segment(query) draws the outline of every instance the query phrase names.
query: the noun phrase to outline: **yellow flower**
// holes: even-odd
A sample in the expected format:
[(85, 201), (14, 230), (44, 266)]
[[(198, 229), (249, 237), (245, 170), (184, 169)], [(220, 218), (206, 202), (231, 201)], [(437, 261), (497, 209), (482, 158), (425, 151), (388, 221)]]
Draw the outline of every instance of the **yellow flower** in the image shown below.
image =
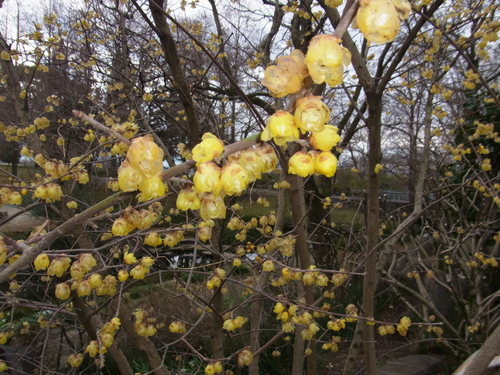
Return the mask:
[(223, 198), (219, 196), (215, 196), (212, 194), (206, 194), (202, 200), (200, 208), (200, 215), (203, 220), (214, 219), (221, 219), (226, 217), (226, 207)]
[(308, 177), (314, 173), (314, 161), (313, 157), (309, 154), (303, 151), (299, 151), (294, 154), (289, 160), (289, 168), (288, 172), (291, 174), (295, 174), (304, 177)]
[(170, 332), (175, 333), (184, 333), (186, 332), (186, 328), (184, 323), (180, 321), (173, 321), (169, 326), (169, 328)]
[(122, 217), (118, 217), (114, 222), (112, 226), (112, 232), (113, 236), (126, 236), (130, 231), (134, 229), (132, 225), (124, 218)]
[(230, 162), (222, 168), (220, 179), (220, 188), (223, 189), (224, 193), (228, 195), (238, 195), (245, 190), (248, 184), (249, 180), (248, 174), (244, 168), (240, 165), (234, 162)]
[(333, 177), (336, 171), (337, 167), (337, 158), (329, 151), (325, 151), (318, 154), (315, 158), (314, 166), (315, 170), (315, 173), (323, 175), (327, 177)]
[(103, 283), (101, 274), (95, 273), (88, 278), (88, 280), (92, 289), (95, 289), (101, 287)]
[(123, 257), (123, 260), (125, 264), (133, 264), (137, 262), (137, 260), (134, 254), (132, 253), (126, 252)]
[(262, 265), (262, 270), (265, 272), (271, 272), (275, 270), (274, 264), (272, 260), (266, 260)]
[(295, 122), (303, 134), (304, 133), (311, 131), (319, 132), (323, 130), (326, 123), (329, 119), (330, 115), (330, 110), (326, 104), (322, 102), (320, 96), (311, 96), (298, 99), (297, 102), (297, 106), (295, 112)]
[(50, 261), (48, 256), (44, 253), (42, 253), (37, 256), (34, 262), (35, 269), (36, 271), (45, 270), (48, 268)]
[(129, 276), (129, 274), (127, 270), (123, 270), (123, 269), (118, 272), (118, 277), (117, 277), (120, 282), (124, 282), (128, 280)]
[(383, 168), (383, 165), (379, 164), (376, 164), (374, 171), (377, 175)]
[(64, 273), (70, 266), (72, 260), (68, 257), (63, 256), (59, 256), (52, 260), (47, 270), (47, 276), (52, 276), (61, 277)]
[(60, 283), (56, 285), (56, 287), (55, 294), (56, 298), (63, 300), (67, 299), (70, 297), (71, 291), (70, 286), (66, 283)]
[(294, 116), (287, 112), (282, 110), (278, 110), (267, 120), (267, 124), (265, 129), (262, 133), (260, 138), (264, 141), (268, 141), (272, 138), (277, 145), (282, 146), (287, 142), (291, 142), (299, 138), (299, 134), (298, 129), (295, 124)]
[(202, 141), (193, 148), (192, 153), (192, 159), (195, 160), (197, 165), (201, 163), (208, 162), (213, 160), (222, 154), (224, 147), (224, 143), (214, 135), (208, 132), (203, 134)]
[(265, 165), (264, 161), (257, 152), (257, 149), (251, 148), (235, 154), (229, 156), (228, 160), (232, 162), (236, 162), (247, 171), (248, 175), (250, 181), (254, 181), (261, 178)]
[(138, 201), (142, 202), (154, 199), (165, 195), (167, 189), (160, 175), (156, 175), (152, 177), (143, 181), (139, 188), (141, 193), (138, 197)]
[(239, 352), (237, 361), (239, 366), (241, 367), (245, 366), (249, 366), (252, 363), (253, 359), (253, 354), (250, 350), (246, 349), (245, 349), (240, 352)]
[(298, 50), (295, 50), (291, 52), (290, 56), (280, 56), (277, 60), (275, 65), (268, 66), (265, 71), (264, 79), (262, 80), (262, 84), (268, 88), (274, 97), (283, 97), (290, 94), (294, 94), (300, 91), (303, 85), (304, 78), (307, 77), (308, 72), (304, 62), (304, 56), (302, 52)]
[(329, 151), (338, 144), (340, 140), (340, 136), (338, 134), (338, 128), (334, 126), (330, 125), (325, 125), (322, 131), (317, 132), (313, 131), (310, 137), (310, 143), (313, 148), (323, 151)]
[(159, 234), (156, 232), (149, 232), (144, 239), (144, 243), (145, 245), (154, 247), (159, 246), (163, 243), (163, 241)]
[(210, 227), (201, 227), (197, 232), (197, 236), (200, 241), (205, 242), (212, 238), (212, 228)]
[(198, 210), (201, 203), (196, 192), (191, 188), (187, 188), (180, 191), (177, 197), (176, 203), (176, 207), (181, 210), (186, 211), (189, 209), (194, 210)]
[(222, 373), (223, 369), (223, 368), (220, 362), (214, 362), (216, 363), (211, 363), (206, 366), (204, 371), (206, 375), (213, 375), (217, 374)]
[(152, 136), (148, 134), (146, 136), (134, 138), (129, 147), (127, 154), (127, 158), (132, 166), (143, 173), (148, 178), (150, 178), (161, 173), (163, 166), (163, 162), (164, 152), (154, 141)]
[(92, 289), (89, 282), (86, 280), (82, 280), (84, 281), (78, 282), (78, 285), (76, 289), (78, 296), (80, 296), (81, 297), (90, 295)]
[(120, 190), (127, 192), (138, 190), (143, 183), (146, 179), (143, 173), (139, 170), (135, 168), (126, 160), (119, 166), (118, 172), (118, 182)]
[(198, 165), (197, 169), (193, 178), (194, 187), (196, 191), (200, 193), (205, 192), (215, 192), (218, 188), (220, 180), (220, 176), (221, 170), (215, 163), (211, 162), (206, 162)]
[(99, 345), (97, 341), (96, 340), (92, 340), (87, 346), (85, 352), (89, 354), (90, 357), (93, 358), (99, 353)]
[(344, 67), (350, 64), (351, 57), (350, 52), (339, 44), (341, 40), (332, 35), (323, 34), (313, 37), (310, 43), (305, 59), (309, 73), (314, 82), (318, 84), (325, 82), (331, 86), (335, 86), (341, 84), (343, 80)]
[(362, 0), (355, 19), (357, 26), (367, 40), (374, 43), (385, 43), (392, 42), (398, 34), (400, 27), (400, 21), (406, 19), (409, 15), (411, 8), (410, 4), (405, 0)]
[(83, 354), (79, 353), (72, 353), (74, 354), (70, 354), (67, 358), (67, 362), (71, 367), (75, 368), (80, 366), (83, 361), (84, 357)]
[(278, 162), (278, 158), (273, 148), (270, 144), (264, 143), (256, 148), (256, 152), (259, 157), (263, 162), (264, 166), (263, 167), (262, 173), (266, 173), (270, 172), (274, 170)]
[(400, 323), (397, 325), (397, 329), (398, 333), (402, 336), (406, 336), (409, 328), (411, 325), (411, 319), (408, 317), (405, 316), (400, 319)]

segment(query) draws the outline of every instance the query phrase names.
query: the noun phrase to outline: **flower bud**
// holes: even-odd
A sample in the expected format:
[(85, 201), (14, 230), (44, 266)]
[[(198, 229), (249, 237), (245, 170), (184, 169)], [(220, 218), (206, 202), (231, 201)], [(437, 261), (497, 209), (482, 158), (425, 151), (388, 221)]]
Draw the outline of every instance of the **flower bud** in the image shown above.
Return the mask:
[(210, 227), (201, 227), (203, 228), (199, 228), (197, 232), (197, 236), (200, 241), (205, 242), (211, 239), (212, 235), (212, 228)]
[(123, 270), (123, 269), (118, 272), (118, 277), (117, 277), (120, 282), (124, 282), (128, 280), (129, 276), (129, 274), (127, 270)]

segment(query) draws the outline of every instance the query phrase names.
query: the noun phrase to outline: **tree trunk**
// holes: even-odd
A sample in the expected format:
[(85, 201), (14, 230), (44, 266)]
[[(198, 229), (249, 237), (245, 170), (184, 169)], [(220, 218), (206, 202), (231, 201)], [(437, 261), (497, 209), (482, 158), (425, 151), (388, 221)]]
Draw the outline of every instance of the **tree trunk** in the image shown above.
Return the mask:
[[(367, 204), (367, 240), (365, 266), (365, 276), (363, 286), (363, 298), (362, 305), (363, 315), (368, 318), (374, 318), (374, 305), (377, 277), (377, 259), (378, 251), (374, 250), (378, 242), (379, 230), (379, 175), (375, 171), (376, 165), (380, 163), (381, 159), (381, 124), (382, 104), (381, 95), (374, 93), (369, 93), (367, 97), (368, 105), (368, 114), (367, 123), (369, 132), (368, 137), (369, 144), (368, 157), (368, 181)], [(374, 327), (363, 322), (363, 345), (366, 369), (369, 375), (374, 375), (376, 370), (376, 354), (374, 336)]]
[[(294, 175), (289, 175), (289, 179), (291, 186), (290, 197), (289, 195), (292, 213), (295, 229), (296, 240), (295, 249), (300, 269), (307, 269), (311, 264), (308, 246), (308, 239), (306, 227), (305, 213), (306, 213), (304, 197), (304, 186), (303, 179)], [(292, 371), (292, 375), (299, 375), (303, 373), (301, 364), (303, 363), (304, 351), (303, 341), (297, 328), (296, 337), (296, 345), (301, 348), (301, 354), (298, 347), (294, 348), (294, 358)], [(316, 361), (314, 343), (311, 341), (310, 346), (312, 352), (307, 359), (307, 375), (316, 375)], [(312, 306), (314, 303), (314, 298), (313, 291), (311, 286), (304, 286), (304, 293), (307, 306)], [(302, 356), (302, 362), (299, 357), (295, 358), (296, 354)]]

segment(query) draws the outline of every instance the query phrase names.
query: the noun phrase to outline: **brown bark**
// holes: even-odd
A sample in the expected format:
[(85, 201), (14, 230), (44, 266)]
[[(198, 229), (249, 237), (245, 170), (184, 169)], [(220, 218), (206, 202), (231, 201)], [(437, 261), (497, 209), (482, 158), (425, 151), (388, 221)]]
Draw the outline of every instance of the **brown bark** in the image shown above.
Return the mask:
[[(368, 181), (367, 204), (367, 237), (365, 267), (365, 276), (363, 286), (363, 293), (362, 310), (364, 317), (373, 318), (375, 313), (374, 308), (374, 303), (377, 279), (377, 257), (378, 253), (375, 249), (378, 243), (379, 229), (379, 174), (374, 172), (376, 165), (380, 163), (382, 155), (381, 152), (381, 124), (382, 104), (381, 95), (374, 93), (367, 94), (368, 108), (368, 114), (367, 123), (369, 132), (368, 137), (369, 146), (368, 155)], [(376, 355), (373, 325), (363, 324), (363, 347), (365, 358), (365, 365), (369, 375), (374, 375), (376, 370)]]
[(171, 70), (174, 85), (179, 94), (179, 98), (186, 112), (186, 116), (188, 120), (190, 133), (189, 138), (191, 147), (197, 144), (201, 139), (201, 127), (198, 121), (192, 96), (190, 94), (189, 84), (184, 74), (183, 67), (178, 54), (176, 44), (173, 38), (166, 20), (163, 9), (163, 0), (149, 0), (149, 5), (155, 26), (155, 31), (160, 41), (164, 54), (164, 56)]
[(132, 313), (126, 304), (122, 303), (119, 309), (119, 316), (122, 323), (122, 327), (127, 335), (127, 338), (131, 339), (135, 348), (144, 354), (149, 364), (152, 373), (156, 375), (170, 375), (170, 371), (163, 365), (163, 361), (152, 341), (146, 337), (139, 336), (135, 331), (131, 318), (133, 317)]
[[(103, 324), (98, 315), (91, 315), (88, 310), (83, 299), (76, 296), (73, 299), (73, 303), (79, 320), (92, 340), (97, 339), (97, 333)], [(116, 342), (108, 348), (109, 352), (119, 370), (121, 375), (133, 375), (134, 373), (125, 355), (118, 347)]]
[[(288, 175), (291, 186), (289, 196), (291, 207), (294, 226), (294, 233), (296, 237), (295, 249), (299, 267), (306, 270), (311, 264), (308, 246), (308, 239), (306, 227), (305, 214), (306, 214), (304, 196), (304, 186), (303, 179), (294, 175)], [(304, 342), (297, 329), (296, 338), (296, 346), (294, 349), (294, 358), (293, 362), (292, 375), (301, 375), (303, 371), (302, 367), (304, 355)], [(307, 358), (307, 374), (312, 375), (316, 374), (316, 361), (314, 344), (312, 341), (310, 345), (312, 352)], [(314, 297), (311, 285), (304, 287), (304, 293), (306, 304), (310, 306), (314, 305)]]
[[(260, 347), (260, 330), (262, 318), (263, 301), (261, 298), (256, 300), (251, 303), (250, 324), (250, 346), (251, 350), (254, 354), (254, 359), (249, 367), (249, 375), (259, 375), (260, 371), (259, 360), (260, 354), (255, 354)], [(282, 230), (286, 203), (286, 189), (280, 189), (278, 193), (277, 214), (277, 219), (274, 228), (274, 232)], [(270, 274), (264, 271), (260, 276), (257, 283), (257, 290), (261, 291), (267, 283)], [(281, 180), (284, 176), (283, 171), (280, 175)]]
[(493, 358), (499, 354), (500, 342), (500, 326), (497, 326), (493, 332), (483, 344), (479, 350), (473, 355), (472, 359), (466, 367), (462, 375), (479, 375), (484, 374)]
[[(211, 301), (212, 302), (211, 323), (211, 329), (210, 336), (211, 340), (212, 358), (216, 359), (224, 357), (224, 332), (222, 326), (223, 323), (220, 317), (219, 312), (223, 311), (223, 297), (220, 288), (213, 290), (215, 294)], [(221, 237), (222, 225), (219, 219), (212, 232), (211, 244), (217, 253), (222, 254)], [(217, 261), (221, 260), (220, 256), (215, 256), (213, 261)]]

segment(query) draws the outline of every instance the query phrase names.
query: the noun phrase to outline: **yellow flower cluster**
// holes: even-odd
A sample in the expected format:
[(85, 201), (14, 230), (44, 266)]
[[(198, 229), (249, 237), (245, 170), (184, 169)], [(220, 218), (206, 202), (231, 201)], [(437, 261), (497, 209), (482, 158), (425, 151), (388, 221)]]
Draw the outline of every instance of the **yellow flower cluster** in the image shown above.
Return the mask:
[(333, 284), (337, 287), (341, 286), (347, 279), (348, 278), (348, 274), (344, 273), (342, 273), (346, 271), (342, 268), (339, 271), (339, 273), (335, 273), (332, 277), (331, 279)]
[(54, 183), (50, 183), (45, 185), (41, 185), (36, 188), (34, 194), (35, 198), (41, 199), (48, 203), (52, 203), (60, 200), (63, 194), (62, 190), (60, 185)]
[(242, 327), (247, 321), (248, 319), (242, 316), (237, 316), (236, 318), (232, 319), (228, 319), (224, 321), (223, 325), (223, 329), (229, 332), (233, 332), (238, 329)]
[[(323, 287), (323, 286), (327, 286), (329, 281), (328, 277), (325, 274), (315, 271), (311, 272), (304, 272), (302, 278), (302, 280), (304, 285), (315, 285)], [(309, 268), (309, 270), (313, 270), (316, 268), (313, 264)]]
[(330, 330), (335, 331), (339, 331), (345, 328), (346, 326), (346, 319), (342, 318), (343, 319), (337, 319), (331, 320), (327, 322), (327, 328)]
[(338, 347), (338, 343), (341, 342), (341, 337), (339, 336), (332, 336), (330, 340), (330, 342), (323, 344), (322, 347), (323, 350), (329, 350), (333, 352), (337, 352), (339, 348)]
[(398, 333), (402, 336), (406, 336), (409, 329), (411, 325), (411, 320), (410, 318), (405, 316), (400, 319), (400, 323), (398, 323), (397, 328)]
[(297, 93), (302, 89), (303, 83), (308, 74), (306, 66), (304, 62), (304, 56), (302, 52), (298, 50), (293, 50), (289, 56), (280, 56), (276, 61), (276, 65), (272, 65), (266, 68), (264, 78), (261, 83), (266, 87), (267, 87), (273, 96), (278, 98)]
[(225, 279), (226, 275), (226, 271), (221, 268), (216, 268), (214, 271), (214, 275), (208, 280), (206, 284), (208, 289), (211, 290), (220, 287), (222, 282)]
[(222, 365), (220, 361), (216, 361), (218, 362), (211, 363), (206, 366), (204, 371), (206, 375), (212, 375), (219, 374), (223, 372), (223, 369)]
[(136, 332), (139, 336), (148, 337), (155, 335), (157, 333), (157, 329), (156, 325), (151, 324), (156, 322), (156, 318), (152, 317), (145, 311), (141, 309), (136, 309), (133, 314), (135, 318), (134, 327)]
[(118, 183), (121, 190), (127, 192), (140, 190), (139, 201), (147, 201), (164, 195), (167, 189), (161, 178), (161, 173), (163, 169), (163, 160), (164, 152), (154, 141), (152, 136), (148, 134), (146, 136), (134, 138), (131, 143), (128, 150), (126, 159), (120, 166), (118, 172)]
[(153, 224), (158, 218), (158, 206), (151, 205), (147, 209), (143, 209), (137, 210), (132, 208), (128, 208), (124, 211), (122, 215), (115, 220), (112, 226), (112, 232), (113, 236), (125, 236), (129, 234), (132, 230), (137, 229), (141, 230), (145, 229), (150, 228)]
[(146, 257), (141, 258), (140, 262), (133, 267), (130, 271), (130, 275), (133, 279), (138, 280), (143, 280), (148, 273), (150, 272), (150, 268), (154, 263), (154, 259), (150, 257), (146, 256)]
[(12, 189), (3, 187), (5, 188), (0, 188), (0, 206), (3, 204), (17, 205), (21, 205), (22, 203), (22, 194)]
[(279, 302), (274, 305), (273, 311), (276, 315), (276, 320), (280, 320), (282, 323), (282, 331), (287, 333), (295, 331), (295, 324), (291, 319), (297, 315), (298, 306), (292, 304), (287, 310), (286, 306)]
[[(59, 178), (64, 181), (72, 179), (81, 184), (86, 184), (89, 180), (89, 176), (87, 171), (83, 164), (88, 158), (76, 157), (70, 158), (69, 166), (60, 160), (56, 160), (48, 159), (41, 154), (36, 154), (33, 159), (45, 172), (48, 175), (53, 178)], [(32, 157), (32, 152), (26, 146), (22, 150), (22, 154), (28, 157)]]
[(186, 333), (186, 327), (184, 322), (178, 321), (173, 321), (169, 326), (169, 331), (173, 333), (182, 333), (180, 334)]
[[(85, 351), (91, 358), (95, 358), (99, 354), (106, 354), (107, 350), (114, 342), (114, 337), (116, 333), (120, 327), (121, 323), (120, 318), (115, 317), (109, 322), (107, 322), (99, 332), (99, 340), (92, 340), (87, 346)], [(78, 367), (81, 363), (77, 365), (71, 367)]]
[(399, 31), (401, 22), (410, 16), (411, 6), (407, 0), (360, 0), (360, 7), (355, 17), (356, 25), (368, 41), (375, 43), (385, 43), (392, 42), (396, 37)]
[[(205, 159), (206, 155), (220, 155), (223, 149), (221, 142), (212, 136), (207, 138), (193, 149), (193, 155), (199, 154), (196, 158), (199, 162), (193, 178), (194, 189), (190, 187), (182, 189), (177, 196), (176, 207), (181, 210), (199, 210), (200, 215), (203, 220), (208, 220), (226, 218), (226, 207), (224, 201), (224, 195), (239, 195), (246, 189), (249, 183), (261, 178), (263, 173), (271, 172), (277, 166), (277, 157), (273, 148), (269, 145), (265, 144), (249, 148), (238, 153), (231, 155), (222, 169), (215, 162)], [(199, 234), (208, 239), (210, 235), (211, 229), (202, 229)], [(196, 150), (196, 147), (201, 146), (205, 141), (204, 151)], [(218, 149), (210, 154), (210, 147)]]
[(389, 335), (387, 334), (391, 335), (395, 333), (395, 327), (392, 325), (382, 325), (378, 327), (378, 332), (380, 336)]
[(69, 257), (65, 256), (56, 256), (50, 263), (50, 264), (47, 269), (47, 276), (51, 276), (62, 277), (66, 270), (68, 270), (71, 264), (71, 260)]

